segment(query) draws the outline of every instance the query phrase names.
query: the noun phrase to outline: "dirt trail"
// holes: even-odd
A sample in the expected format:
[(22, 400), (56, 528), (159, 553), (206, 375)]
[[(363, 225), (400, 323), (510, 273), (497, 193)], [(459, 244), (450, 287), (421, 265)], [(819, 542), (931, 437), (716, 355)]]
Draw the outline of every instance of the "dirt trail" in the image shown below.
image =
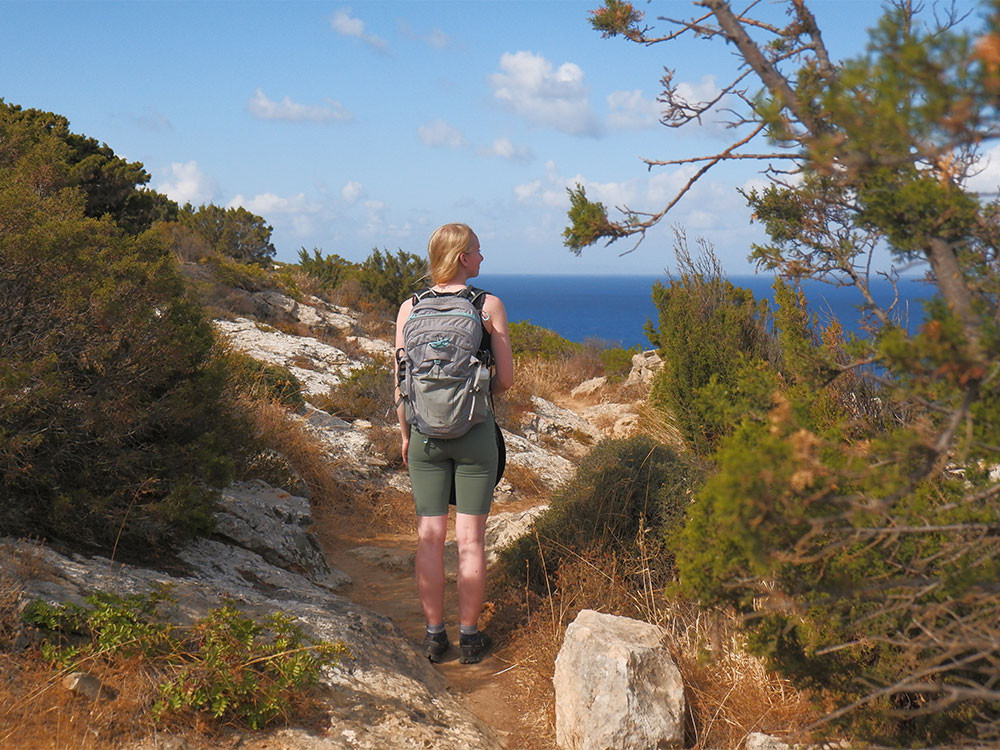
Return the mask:
[[(478, 664), (466, 665), (458, 662), (457, 595), (454, 581), (446, 585), (445, 611), (452, 647), (444, 661), (434, 666), (445, 678), (452, 693), (461, 698), (470, 710), (495, 731), (507, 747), (522, 750), (549, 750), (554, 747), (554, 731), (545, 709), (526, 696), (515, 673), (517, 662), (502, 642), (496, 644), (491, 653)], [(354, 583), (342, 594), (377, 613), (388, 616), (417, 647), (423, 639), (425, 625), (411, 569), (393, 570), (361, 560), (348, 551), (357, 546), (371, 546), (412, 552), (415, 547), (415, 534), (386, 534), (360, 535), (356, 533), (325, 540), (326, 553), (330, 563), (350, 576)], [(449, 524), (449, 538), (453, 538), (453, 512)], [(518, 509), (504, 505), (502, 511)]]

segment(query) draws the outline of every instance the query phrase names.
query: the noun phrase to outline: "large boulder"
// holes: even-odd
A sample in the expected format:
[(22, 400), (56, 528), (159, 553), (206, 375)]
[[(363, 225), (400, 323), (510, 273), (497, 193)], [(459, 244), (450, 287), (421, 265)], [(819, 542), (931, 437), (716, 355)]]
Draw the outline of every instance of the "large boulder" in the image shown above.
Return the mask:
[(254, 552), (276, 567), (299, 573), (313, 583), (333, 589), (350, 582), (345, 574), (330, 570), (316, 536), (309, 530), (312, 520), (309, 504), (305, 498), (295, 496), (260, 481), (234, 483), (224, 490), (215, 519), (215, 536), (240, 548)]
[(584, 609), (569, 626), (555, 663), (556, 741), (563, 750), (644, 750), (678, 748), (683, 746), (685, 704), (681, 676), (663, 643), (665, 632), (656, 625)]

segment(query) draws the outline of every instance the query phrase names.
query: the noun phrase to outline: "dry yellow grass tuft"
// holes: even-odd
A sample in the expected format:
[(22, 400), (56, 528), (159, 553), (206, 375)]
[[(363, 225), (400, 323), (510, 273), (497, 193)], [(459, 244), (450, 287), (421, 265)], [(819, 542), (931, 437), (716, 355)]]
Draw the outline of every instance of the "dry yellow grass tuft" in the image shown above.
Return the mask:
[(490, 596), (493, 602), (491, 624), (505, 642), (501, 657), (512, 665), (512, 678), (518, 682), (517, 695), (523, 695), (524, 720), (539, 732), (539, 747), (554, 747), (554, 695), (552, 689), (553, 666), (568, 625), (583, 608), (659, 624), (666, 632), (666, 643), (683, 677), (688, 707), (686, 747), (696, 750), (741, 747), (748, 733), (760, 731), (789, 737), (801, 732), (820, 715), (807, 696), (767, 670), (761, 660), (745, 652), (735, 617), (666, 596), (648, 557), (656, 553), (643, 547), (639, 559), (623, 559), (604, 550), (595, 549), (571, 555), (549, 582), (547, 596), (539, 597), (510, 580), (492, 582)]
[(312, 436), (304, 426), (290, 415), (286, 408), (275, 402), (264, 398), (241, 397), (238, 404), (250, 420), (257, 439), (261, 445), (285, 458), (297, 474), (309, 489), (313, 505), (344, 502), (352, 495), (336, 476), (337, 460), (328, 455), (316, 438)]

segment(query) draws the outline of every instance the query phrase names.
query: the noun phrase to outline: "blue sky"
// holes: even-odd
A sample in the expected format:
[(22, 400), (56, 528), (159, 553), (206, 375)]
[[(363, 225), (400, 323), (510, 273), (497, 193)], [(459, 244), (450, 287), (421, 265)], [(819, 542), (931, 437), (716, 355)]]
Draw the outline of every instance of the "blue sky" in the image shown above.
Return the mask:
[[(448, 221), (466, 221), (478, 232), (485, 257), (483, 273), (660, 273), (672, 263), (670, 226), (666, 221), (631, 254), (618, 256), (632, 244), (593, 247), (576, 258), (561, 244), (568, 203), (565, 187), (582, 182), (593, 199), (641, 210), (659, 210), (691, 171), (671, 166), (648, 172), (639, 158), (669, 159), (714, 152), (727, 142), (717, 122), (686, 132), (657, 125), (656, 97), (665, 65), (694, 93), (709, 93), (726, 80), (736, 61), (727, 47), (693, 38), (646, 48), (617, 39), (604, 39), (589, 27), (589, 12), (599, 1), (411, 2), (57, 2), (0, 0), (0, 95), (6, 102), (67, 115), (74, 130), (104, 141), (120, 155), (143, 163), (152, 176), (151, 186), (182, 202), (244, 205), (272, 224), (278, 260), (295, 261), (300, 246), (359, 260), (375, 247), (423, 253), (431, 230)], [(741, 164), (712, 172), (678, 205), (669, 222), (710, 241), (732, 275), (753, 272), (746, 260), (750, 243), (762, 238), (736, 188), (760, 181), (759, 165)], [(858, 55), (881, 4), (870, 0), (810, 1), (834, 58)], [(690, 17), (694, 9), (688, 2), (637, 2), (650, 23), (665, 28), (656, 16)]]

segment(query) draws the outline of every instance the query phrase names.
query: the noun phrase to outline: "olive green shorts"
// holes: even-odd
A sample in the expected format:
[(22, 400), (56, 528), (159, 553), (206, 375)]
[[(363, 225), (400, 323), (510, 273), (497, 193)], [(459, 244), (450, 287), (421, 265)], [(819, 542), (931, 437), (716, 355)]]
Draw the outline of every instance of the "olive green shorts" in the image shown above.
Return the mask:
[(463, 436), (451, 439), (428, 438), (411, 425), (411, 434), (407, 457), (417, 516), (439, 516), (448, 514), (448, 503), (453, 481), (455, 486), (457, 512), (474, 515), (489, 514), (497, 474), (498, 452), (493, 416), (488, 416), (485, 422), (475, 425)]

